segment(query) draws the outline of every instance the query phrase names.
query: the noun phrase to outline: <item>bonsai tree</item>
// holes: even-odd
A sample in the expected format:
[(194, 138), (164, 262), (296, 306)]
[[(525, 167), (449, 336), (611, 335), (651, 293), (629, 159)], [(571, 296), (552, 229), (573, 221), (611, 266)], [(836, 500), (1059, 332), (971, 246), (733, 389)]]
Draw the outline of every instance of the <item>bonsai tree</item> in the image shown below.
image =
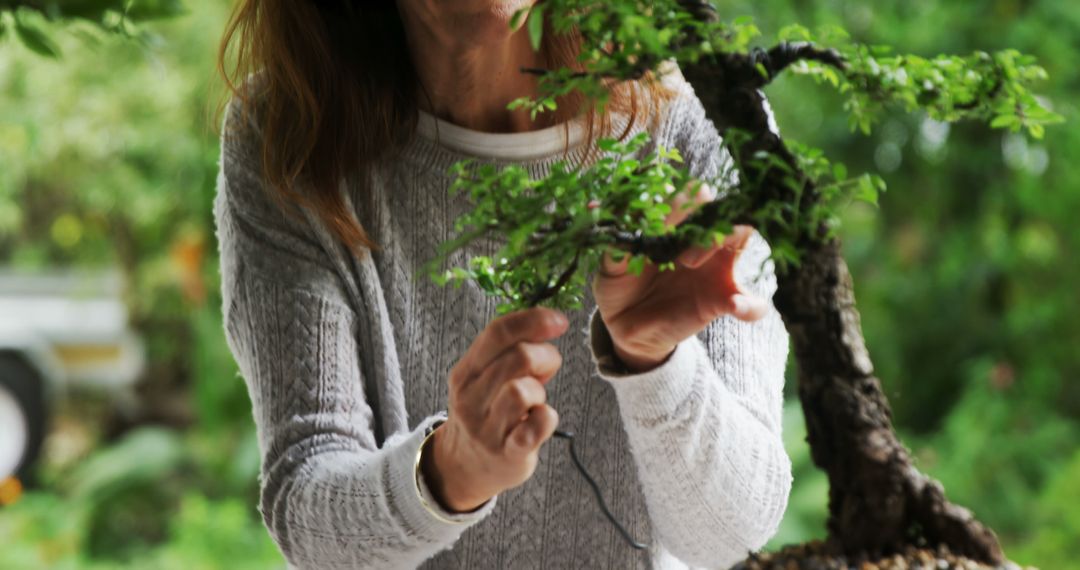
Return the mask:
[[(556, 165), (545, 179), (533, 181), (523, 169), (457, 164), (452, 192), (467, 192), (475, 207), (457, 221), (458, 237), (444, 244), (426, 270), (441, 285), (472, 280), (487, 293), (503, 298), (499, 313), (541, 304), (567, 309), (580, 308), (587, 276), (597, 269), (603, 254), (630, 255), (629, 271), (637, 275), (650, 262), (660, 270), (673, 269), (676, 257), (690, 245), (710, 246), (740, 224), (751, 225), (770, 242), (779, 285), (773, 299), (791, 337), (798, 370), (798, 391), (806, 420), (812, 459), (830, 478), (828, 540), (813, 550), (792, 548), (790, 560), (811, 555), (862, 561), (930, 547), (988, 564), (1001, 565), (1006, 560), (994, 533), (965, 509), (948, 501), (941, 485), (918, 470), (892, 428), (890, 408), (864, 342), (850, 276), (836, 232), (838, 207), (854, 198), (875, 203), (885, 181), (872, 173), (850, 178), (844, 165), (831, 163), (820, 151), (783, 139), (775, 128), (763, 89), (784, 71), (808, 75), (842, 94), (852, 128), (868, 133), (882, 114), (893, 110), (920, 111), (939, 121), (979, 120), (1041, 139), (1046, 125), (1062, 121), (1028, 90), (1047, 75), (1032, 59), (1014, 51), (928, 58), (893, 53), (890, 48), (851, 43), (840, 29), (813, 33), (798, 24), (784, 28), (770, 44), (749, 19), (722, 20), (712, 5), (704, 0), (547, 0), (520, 14), (536, 47), (545, 33), (577, 33), (582, 43), (581, 57), (574, 68), (521, 70), (541, 76), (539, 96), (510, 103), (535, 115), (556, 108), (558, 99), (575, 90), (604, 105), (606, 84), (664, 74), (663, 61), (675, 60), (696, 92), (721, 135), (736, 170), (711, 183), (727, 190), (723, 198), (704, 204), (675, 228), (665, 225), (670, 191), (692, 182), (677, 151), (660, 148), (641, 157), (647, 134), (626, 141), (600, 140), (604, 157), (586, 166)], [(500, 237), (505, 245), (494, 257), (472, 257), (465, 266), (442, 269), (450, 255), (476, 239)], [(765, 563), (753, 555), (746, 567)]]

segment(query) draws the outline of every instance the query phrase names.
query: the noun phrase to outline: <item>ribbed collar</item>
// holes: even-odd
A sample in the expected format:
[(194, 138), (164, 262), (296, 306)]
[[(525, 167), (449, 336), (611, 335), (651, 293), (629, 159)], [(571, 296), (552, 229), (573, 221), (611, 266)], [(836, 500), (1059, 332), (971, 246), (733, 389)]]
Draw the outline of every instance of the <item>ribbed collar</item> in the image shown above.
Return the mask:
[(519, 162), (547, 158), (568, 148), (573, 149), (583, 142), (586, 132), (585, 121), (580, 119), (534, 131), (514, 133), (491, 133), (478, 131), (459, 126), (436, 117), (421, 109), (419, 113), (418, 134), (436, 142), (449, 149), (482, 158)]
[[(587, 128), (584, 118), (534, 131), (515, 133), (490, 133), (469, 129), (447, 122), (421, 110), (416, 134), (402, 151), (402, 158), (443, 175), (457, 162), (469, 159), (479, 162), (499, 165), (514, 164), (525, 168), (534, 179), (546, 176), (551, 166), (561, 160), (575, 164), (579, 162), (589, 147), (586, 140)], [(620, 133), (625, 127), (629, 117), (615, 113), (612, 117), (612, 132)], [(630, 136), (640, 131), (640, 126), (636, 124)]]

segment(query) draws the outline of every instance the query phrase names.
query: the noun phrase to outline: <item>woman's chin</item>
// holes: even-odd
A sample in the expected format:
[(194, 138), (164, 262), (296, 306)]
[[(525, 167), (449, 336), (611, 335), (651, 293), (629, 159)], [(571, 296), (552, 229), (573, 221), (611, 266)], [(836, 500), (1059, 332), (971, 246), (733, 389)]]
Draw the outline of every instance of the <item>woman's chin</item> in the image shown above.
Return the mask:
[(523, 26), (524, 22), (519, 23), (517, 28), (511, 29), (511, 23), (514, 16), (519, 10), (526, 9), (535, 4), (537, 0), (489, 0), (466, 18), (470, 20), (466, 28), (477, 43), (485, 43), (504, 40)]
[(512, 18), (514, 14), (520, 10), (528, 8), (536, 3), (537, 0), (490, 0), (489, 3), (491, 11), (497, 18), (501, 18), (508, 23)]

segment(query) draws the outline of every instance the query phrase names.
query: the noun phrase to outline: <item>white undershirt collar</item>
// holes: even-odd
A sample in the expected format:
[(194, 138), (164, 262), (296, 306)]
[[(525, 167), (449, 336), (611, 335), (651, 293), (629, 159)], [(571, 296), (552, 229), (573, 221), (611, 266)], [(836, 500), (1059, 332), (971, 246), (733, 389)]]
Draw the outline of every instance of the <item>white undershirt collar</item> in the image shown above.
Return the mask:
[[(565, 123), (533, 131), (513, 133), (491, 133), (473, 130), (453, 124), (438, 118), (423, 110), (419, 110), (419, 119), (418, 126), (419, 134), (449, 149), (476, 157), (510, 161), (525, 161), (552, 156), (565, 151), (568, 141), (571, 149), (584, 142), (586, 129), (583, 118), (569, 122), (569, 129)], [(569, 142), (566, 136), (569, 130)]]

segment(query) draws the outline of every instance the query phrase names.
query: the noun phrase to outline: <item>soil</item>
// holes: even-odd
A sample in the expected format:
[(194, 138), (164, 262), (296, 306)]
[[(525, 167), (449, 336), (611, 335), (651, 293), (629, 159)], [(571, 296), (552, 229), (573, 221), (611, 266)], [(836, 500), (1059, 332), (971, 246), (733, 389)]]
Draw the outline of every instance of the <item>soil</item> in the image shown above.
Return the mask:
[(1033, 567), (1026, 567), (1010, 562), (997, 566), (988, 565), (952, 554), (946, 546), (935, 548), (908, 546), (900, 553), (891, 556), (874, 558), (867, 556), (851, 557), (835, 554), (821, 540), (810, 543), (788, 546), (777, 552), (757, 554), (734, 566), (730, 570), (1038, 570)]

